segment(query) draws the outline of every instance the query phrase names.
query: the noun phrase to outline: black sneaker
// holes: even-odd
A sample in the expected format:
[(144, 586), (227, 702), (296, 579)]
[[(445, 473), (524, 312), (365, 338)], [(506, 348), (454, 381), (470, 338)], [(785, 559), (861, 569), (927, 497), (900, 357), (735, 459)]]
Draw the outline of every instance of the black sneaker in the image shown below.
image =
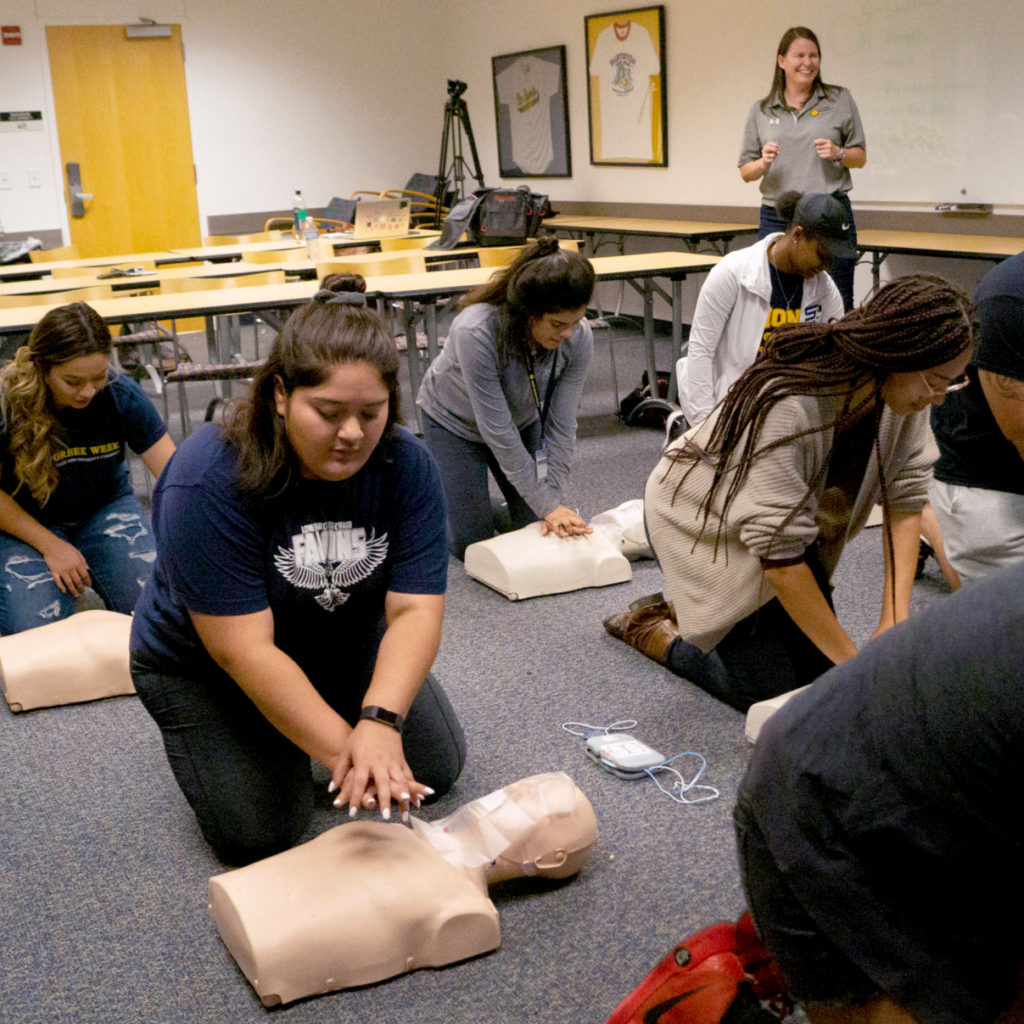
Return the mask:
[(934, 551), (923, 535), (920, 540), (920, 544), (915, 575), (915, 579), (920, 579), (923, 575), (928, 557), (934, 556)]

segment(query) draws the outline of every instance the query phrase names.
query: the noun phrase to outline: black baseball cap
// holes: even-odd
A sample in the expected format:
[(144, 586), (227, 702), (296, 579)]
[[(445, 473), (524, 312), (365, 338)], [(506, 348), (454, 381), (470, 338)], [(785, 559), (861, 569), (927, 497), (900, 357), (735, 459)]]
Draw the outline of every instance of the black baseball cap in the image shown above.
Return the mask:
[(852, 259), (857, 258), (857, 250), (854, 241), (854, 227), (851, 215), (843, 204), (830, 194), (809, 193), (801, 196), (795, 205), (791, 225), (798, 225), (816, 236), (818, 240), (834, 257)]

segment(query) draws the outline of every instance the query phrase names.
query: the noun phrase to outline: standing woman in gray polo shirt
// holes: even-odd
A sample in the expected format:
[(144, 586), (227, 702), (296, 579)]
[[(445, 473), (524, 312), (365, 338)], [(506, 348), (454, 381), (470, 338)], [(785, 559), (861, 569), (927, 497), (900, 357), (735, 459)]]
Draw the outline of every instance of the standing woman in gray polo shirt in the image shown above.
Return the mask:
[(568, 480), (575, 447), (577, 410), (593, 349), (591, 329), (584, 317), (594, 286), (594, 271), (588, 260), (574, 252), (560, 250), (555, 236), (545, 236), (524, 250), (506, 270), (463, 298), (441, 355), (428, 367), (416, 400), (423, 413), (424, 438), (439, 465), (448, 503), (449, 544), (454, 555), (461, 559), (468, 544), (491, 537), (497, 529), (488, 489), (488, 470), (506, 499), (510, 522), (497, 524), (499, 529), (519, 528), (540, 519), (542, 532), (564, 537), (592, 532), (571, 503)]
[[(843, 203), (849, 215), (850, 242), (856, 245), (856, 232), (848, 193), (852, 186), (850, 169), (863, 167), (866, 162), (865, 138), (858, 109), (848, 89), (822, 82), (820, 71), (820, 47), (814, 31), (799, 25), (788, 30), (779, 42), (774, 78), (768, 96), (754, 104), (748, 116), (739, 163), (740, 176), (747, 182), (761, 181), (762, 201), (759, 238), (786, 228), (774, 206), (779, 197), (791, 190), (807, 193), (831, 193)], [(838, 288), (847, 311), (853, 307), (853, 281), (855, 260), (837, 259), (830, 273)]]

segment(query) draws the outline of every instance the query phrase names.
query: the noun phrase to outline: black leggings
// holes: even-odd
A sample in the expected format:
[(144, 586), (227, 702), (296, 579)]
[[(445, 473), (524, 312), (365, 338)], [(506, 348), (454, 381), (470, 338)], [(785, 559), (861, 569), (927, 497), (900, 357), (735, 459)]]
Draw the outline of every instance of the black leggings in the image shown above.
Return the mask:
[[(763, 606), (737, 623), (710, 653), (705, 653), (682, 638), (673, 641), (665, 655), (664, 665), (736, 709), (745, 712), (751, 704), (789, 691), (811, 682), (834, 665), (792, 620), (777, 598), (773, 598)], [(829, 581), (814, 546), (807, 550), (806, 561), (830, 608), (834, 609)]]

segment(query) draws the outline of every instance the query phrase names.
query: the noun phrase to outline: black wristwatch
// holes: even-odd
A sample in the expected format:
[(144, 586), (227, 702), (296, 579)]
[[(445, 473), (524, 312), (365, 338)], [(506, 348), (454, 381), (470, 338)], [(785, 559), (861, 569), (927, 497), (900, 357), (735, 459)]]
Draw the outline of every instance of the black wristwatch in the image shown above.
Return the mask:
[(366, 719), (377, 721), (392, 727), (401, 735), (405, 720), (402, 715), (375, 705), (371, 705), (362, 708), (360, 715), (360, 720)]

